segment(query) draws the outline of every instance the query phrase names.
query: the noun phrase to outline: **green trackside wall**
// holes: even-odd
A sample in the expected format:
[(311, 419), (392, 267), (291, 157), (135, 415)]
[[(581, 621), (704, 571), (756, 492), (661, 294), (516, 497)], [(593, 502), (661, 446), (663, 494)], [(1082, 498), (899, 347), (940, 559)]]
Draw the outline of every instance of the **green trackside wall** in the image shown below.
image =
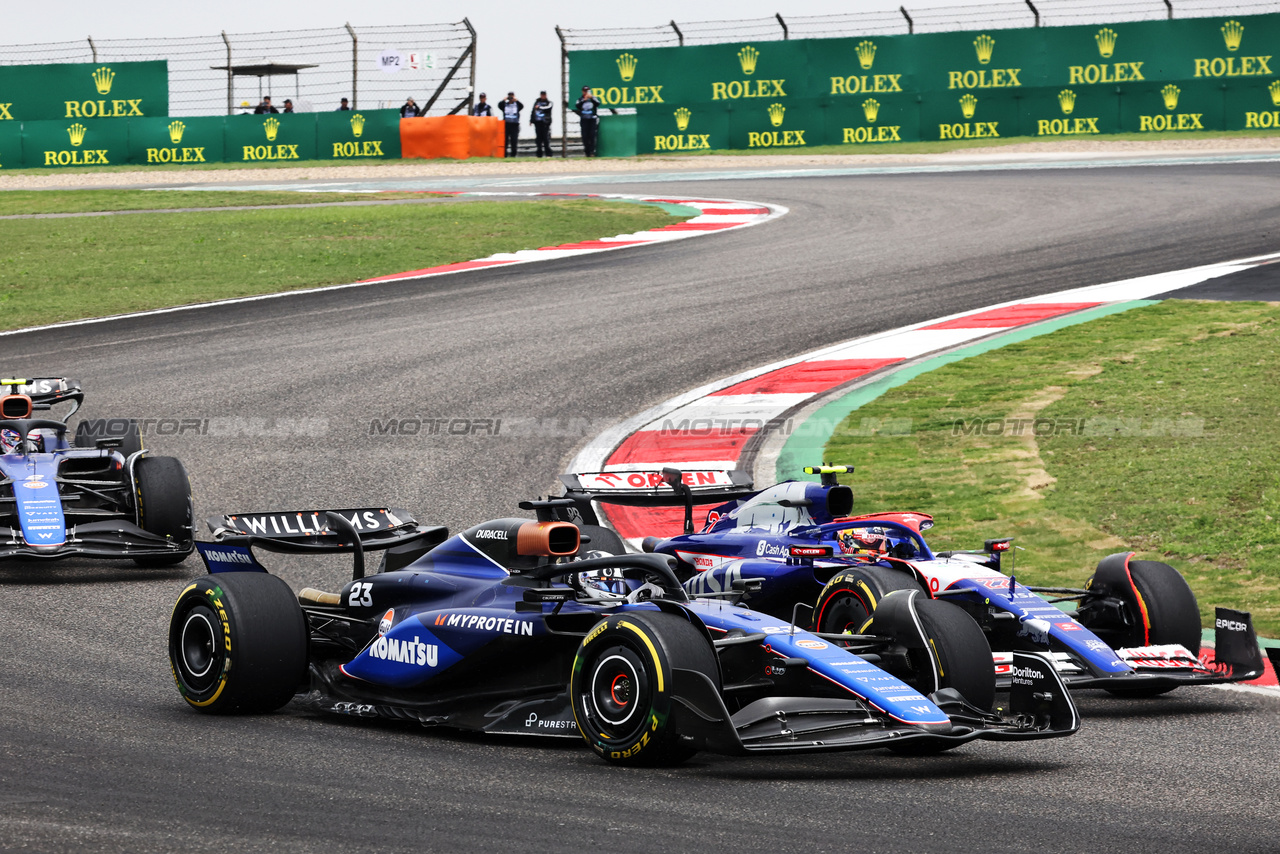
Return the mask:
[(137, 62), (28, 65), (0, 65), (0, 122), (167, 116), (169, 108), (167, 60)]
[(1170, 131), (1270, 129), (1280, 124), (1280, 14), (1122, 23), (1110, 25), (998, 30), (604, 51), (571, 51), (570, 92), (591, 86), (604, 107), (635, 107), (637, 151), (794, 148), (835, 143), (858, 147), (901, 141), (979, 139), (1024, 136), (1047, 138)]
[(112, 118), (0, 121), (0, 171), (17, 168), (142, 164), (189, 164), (228, 162), (251, 164), (297, 160), (334, 160), (399, 159), (401, 151), (397, 109), (349, 112), (198, 117)]

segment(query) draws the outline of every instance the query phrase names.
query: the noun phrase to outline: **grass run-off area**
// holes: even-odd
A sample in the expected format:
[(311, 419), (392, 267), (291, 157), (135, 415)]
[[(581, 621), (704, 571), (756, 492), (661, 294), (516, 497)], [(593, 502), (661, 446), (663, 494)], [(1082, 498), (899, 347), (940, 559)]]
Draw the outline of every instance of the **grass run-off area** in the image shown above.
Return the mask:
[[(1251, 611), (1260, 635), (1280, 636), (1280, 304), (1174, 300), (1108, 316), (965, 359), (925, 373), (851, 413), (832, 438), (825, 458), (858, 467), (842, 479), (854, 487), (858, 511), (915, 510), (936, 517), (928, 538), (933, 549), (981, 548), (984, 538), (1016, 536), (1018, 579), (1032, 585), (1081, 587), (1105, 554), (1133, 549), (1142, 558), (1166, 561), (1184, 573), (1200, 601), (1203, 625), (1211, 626), (1214, 605)], [(873, 435), (866, 425), (897, 424), (896, 429)]]
[[(657, 206), (598, 200), (465, 201), (448, 199), (429, 204), (127, 214), (119, 216), (0, 220), (0, 328), (12, 329), (54, 322), (353, 281), (508, 252), (629, 233), (683, 221)], [(79, 208), (78, 191), (41, 191), (41, 205)], [(318, 202), (313, 194), (279, 194), (283, 203)], [(206, 204), (222, 204), (230, 193), (187, 193), (206, 199)], [(28, 204), (25, 194), (10, 203), (0, 193), (0, 209)]]
[(53, 191), (45, 190), (28, 191), (14, 190), (0, 192), (0, 216), (34, 215), (56, 213), (76, 213), (279, 205), (296, 205), (397, 200), (411, 200), (424, 203), (449, 201), (449, 197), (420, 193), (318, 193), (196, 190), (192, 191), (112, 190)]

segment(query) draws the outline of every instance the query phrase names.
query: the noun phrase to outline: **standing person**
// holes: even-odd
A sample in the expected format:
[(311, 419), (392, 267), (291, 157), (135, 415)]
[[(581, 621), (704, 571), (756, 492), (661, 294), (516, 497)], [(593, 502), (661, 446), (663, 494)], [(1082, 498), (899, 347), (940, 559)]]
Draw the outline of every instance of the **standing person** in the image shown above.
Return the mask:
[(516, 99), (514, 92), (509, 92), (507, 98), (500, 103), (505, 125), (505, 148), (507, 157), (516, 157), (518, 153), (518, 140), (520, 128), (520, 114), (524, 105)]
[(421, 115), (413, 98), (408, 96), (405, 104), (400, 109), (400, 114), (402, 118), (417, 117)]
[(294, 109), (293, 102), (289, 99), (285, 99), (284, 104), (283, 113), (290, 114), (294, 113)]
[(492, 117), (492, 107), (487, 101), (486, 93), (481, 92), (478, 97), (480, 99), (473, 109), (472, 115), (479, 117)]
[(265, 96), (254, 111), (255, 114), (278, 113), (278, 109), (272, 105), (270, 96)]
[(341, 98), (340, 106), (337, 109), (337, 111), (350, 111), (349, 99), (345, 97)]
[(552, 117), (552, 102), (547, 99), (547, 92), (542, 89), (538, 99), (533, 102), (531, 110), (531, 124), (535, 127), (536, 141), (536, 156), (540, 158), (544, 156), (551, 157), (550, 132)]
[(593, 97), (589, 86), (582, 86), (582, 96), (577, 100), (573, 111), (580, 117), (580, 130), (585, 157), (596, 157), (596, 147), (598, 124), (599, 101)]

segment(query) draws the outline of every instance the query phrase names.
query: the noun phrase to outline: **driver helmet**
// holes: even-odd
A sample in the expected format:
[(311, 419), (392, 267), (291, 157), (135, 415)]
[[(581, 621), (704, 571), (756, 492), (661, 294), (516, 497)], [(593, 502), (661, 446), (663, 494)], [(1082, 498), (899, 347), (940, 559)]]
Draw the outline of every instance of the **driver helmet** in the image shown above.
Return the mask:
[(888, 540), (883, 534), (872, 529), (845, 529), (836, 532), (836, 539), (842, 554), (881, 554), (888, 550)]

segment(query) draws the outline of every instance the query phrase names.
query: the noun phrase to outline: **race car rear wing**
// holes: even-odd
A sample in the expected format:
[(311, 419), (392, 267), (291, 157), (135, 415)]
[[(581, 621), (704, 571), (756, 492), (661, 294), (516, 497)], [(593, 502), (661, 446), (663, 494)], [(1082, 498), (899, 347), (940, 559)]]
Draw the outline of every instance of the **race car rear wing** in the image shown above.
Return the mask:
[(84, 395), (79, 382), (63, 378), (0, 378), (0, 393), (7, 395), (25, 395), (31, 398), (32, 410), (49, 410), (55, 405), (66, 402), (72, 402), (72, 408), (61, 416), (63, 420), (74, 414), (81, 406)]
[(685, 506), (685, 533), (693, 533), (692, 509), (695, 504), (720, 504), (748, 497), (755, 492), (751, 476), (743, 470), (682, 470), (672, 467), (642, 471), (588, 472), (564, 474), (559, 477), (565, 486), (564, 497), (574, 499), (586, 522), (594, 524), (595, 515), (589, 506), (592, 501), (610, 504), (642, 507)]
[(396, 508), (362, 508), (358, 509), (297, 511), (238, 514), (210, 518), (205, 520), (215, 540), (213, 544), (197, 542), (196, 546), (210, 573), (233, 571), (266, 571), (252, 555), (251, 548), (255, 546), (278, 553), (332, 553), (351, 552), (353, 556), (353, 577), (357, 579), (364, 576), (364, 552), (404, 547), (424, 552), (444, 541), (449, 536), (445, 527), (419, 525), (407, 511)]

